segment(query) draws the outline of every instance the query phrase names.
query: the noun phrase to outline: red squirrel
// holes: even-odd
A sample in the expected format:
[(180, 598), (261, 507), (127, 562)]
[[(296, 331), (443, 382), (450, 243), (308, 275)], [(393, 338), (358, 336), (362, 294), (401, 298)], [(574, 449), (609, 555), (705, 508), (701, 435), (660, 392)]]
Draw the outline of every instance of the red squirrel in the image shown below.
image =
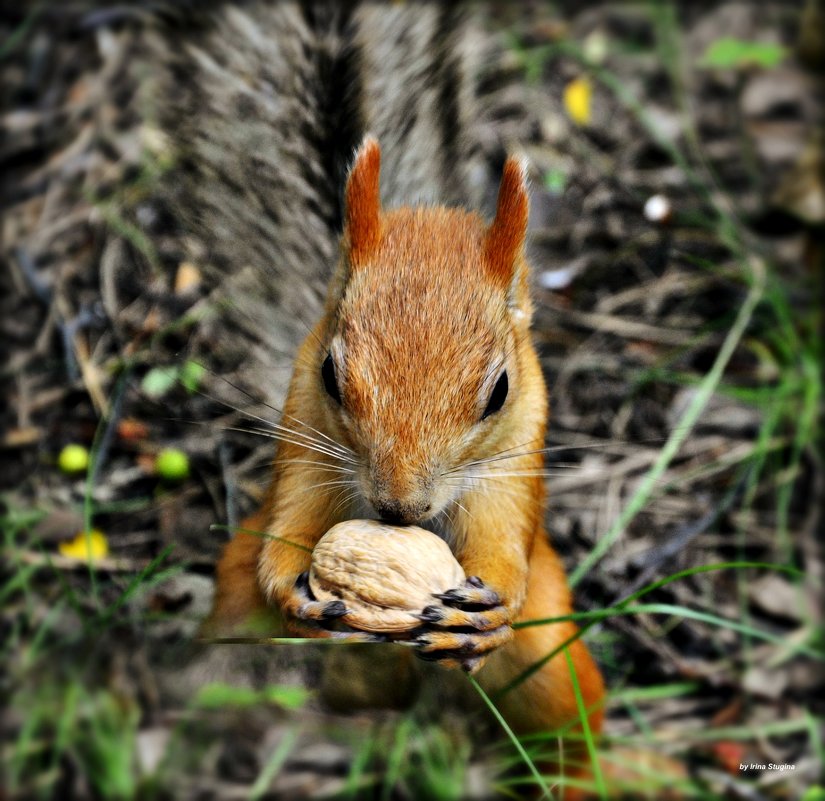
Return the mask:
[(524, 246), (529, 211), (525, 166), (512, 156), (504, 165), (494, 220), (488, 224), (478, 213), (435, 205), (382, 210), (379, 191), (380, 147), (368, 136), (359, 148), (345, 186), (345, 224), (337, 269), (330, 284), (323, 317), (301, 344), (283, 413), (272, 479), (263, 507), (243, 525), (266, 536), (239, 532), (227, 546), (217, 568), (217, 594), (206, 632), (228, 634), (272, 608), (279, 610), (288, 631), (317, 637), (348, 636), (327, 625), (345, 612), (340, 602), (323, 604), (312, 597), (306, 580), (313, 546), (330, 527), (343, 520), (368, 516), (431, 529), (447, 542), (469, 579), (421, 610), (422, 630), (416, 644), (421, 657), (473, 672), (484, 689), (494, 694), (571, 638), (571, 644), (496, 702), (510, 725), (520, 733), (554, 730), (570, 724), (580, 744), (581, 723), (572, 670), (575, 674), (590, 731), (596, 736), (602, 727), (603, 678), (572, 622), (512, 629), (513, 622), (567, 616), (573, 611), (565, 573), (544, 529), (545, 493), (542, 453), (548, 409), (547, 391), (530, 332), (532, 308)]

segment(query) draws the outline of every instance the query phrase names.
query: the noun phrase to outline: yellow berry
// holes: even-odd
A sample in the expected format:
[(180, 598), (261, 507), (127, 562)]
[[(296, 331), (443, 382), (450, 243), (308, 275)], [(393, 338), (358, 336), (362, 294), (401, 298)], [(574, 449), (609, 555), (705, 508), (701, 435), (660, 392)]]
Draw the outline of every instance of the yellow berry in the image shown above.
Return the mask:
[(189, 474), (189, 461), (187, 455), (178, 449), (170, 448), (161, 451), (158, 455), (155, 462), (155, 470), (160, 477), (168, 481), (181, 481), (187, 478)]
[(69, 444), (62, 449), (58, 457), (58, 465), (61, 471), (67, 474), (74, 474), (82, 472), (87, 469), (89, 462), (89, 452), (84, 446), (77, 444)]

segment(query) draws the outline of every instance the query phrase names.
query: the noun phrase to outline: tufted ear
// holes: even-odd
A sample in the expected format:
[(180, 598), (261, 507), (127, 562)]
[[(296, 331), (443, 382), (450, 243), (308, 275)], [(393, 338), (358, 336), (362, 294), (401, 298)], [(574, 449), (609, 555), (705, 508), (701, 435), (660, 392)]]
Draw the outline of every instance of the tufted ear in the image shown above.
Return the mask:
[(367, 135), (357, 151), (354, 162), (348, 177), (345, 195), (345, 223), (349, 238), (350, 262), (351, 266), (357, 266), (366, 262), (378, 246), (381, 234), (380, 215), (381, 210), (379, 177), (381, 153), (379, 144), (374, 137)]
[(527, 166), (525, 161), (510, 156), (505, 162), (498, 197), (496, 215), (487, 232), (484, 247), (485, 260), (488, 271), (503, 288), (510, 289), (516, 276), (517, 260), (522, 250), (526, 234), (529, 208), (527, 185)]

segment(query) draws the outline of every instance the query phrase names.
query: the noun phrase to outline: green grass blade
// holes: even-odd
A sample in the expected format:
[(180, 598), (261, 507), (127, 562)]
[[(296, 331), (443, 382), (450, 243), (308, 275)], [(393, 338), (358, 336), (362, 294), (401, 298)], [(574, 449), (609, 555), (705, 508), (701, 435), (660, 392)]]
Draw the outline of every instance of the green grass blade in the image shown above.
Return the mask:
[(392, 747), (388, 756), (383, 781), (381, 796), (382, 801), (390, 801), (393, 789), (401, 776), (408, 743), (413, 724), (411, 718), (405, 718), (397, 728)]
[(296, 744), (301, 731), (296, 728), (288, 731), (273, 752), (262, 769), (255, 782), (250, 790), (249, 801), (256, 801), (264, 795), (273, 779), (283, 766)]
[[(631, 603), (656, 589), (680, 578), (700, 573), (731, 568), (768, 568), (792, 574), (799, 575), (799, 571), (791, 567), (770, 563), (741, 561), (698, 566), (661, 579), (644, 587), (613, 607), (538, 620), (520, 621), (514, 624), (514, 629), (569, 621), (585, 623), (581, 629), (569, 637), (550, 652), (527, 668), (504, 687), (495, 693), (495, 698), (505, 695), (539, 670), (566, 647), (579, 638), (593, 625), (616, 614), (634, 614), (633, 610), (641, 612), (641, 607), (630, 607)], [(818, 658), (817, 652), (803, 649)]]
[(550, 799), (554, 798), (543, 777), (517, 737), (505, 720), (493, 702), (474, 677), (468, 675), (468, 679), (506, 733), (529, 770), (538, 786), (543, 792), (541, 797)]
[(733, 325), (727, 335), (708, 374), (702, 379), (688, 408), (679, 420), (654, 464), (645, 477), (623, 512), (591, 552), (570, 575), (570, 586), (574, 587), (587, 573), (606, 554), (636, 515), (644, 508), (651, 496), (656, 483), (661, 477), (684, 443), (719, 383), (726, 367), (740, 341), (763, 294), (765, 283), (765, 266), (761, 261), (753, 259), (751, 263), (753, 282)]
[(607, 787), (600, 767), (599, 758), (594, 737), (589, 724), (589, 718), (573, 661), (568, 648), (563, 651), (567, 663), (574, 691), (579, 718), (592, 769), (594, 782), (599, 796), (603, 801), (607, 799)]

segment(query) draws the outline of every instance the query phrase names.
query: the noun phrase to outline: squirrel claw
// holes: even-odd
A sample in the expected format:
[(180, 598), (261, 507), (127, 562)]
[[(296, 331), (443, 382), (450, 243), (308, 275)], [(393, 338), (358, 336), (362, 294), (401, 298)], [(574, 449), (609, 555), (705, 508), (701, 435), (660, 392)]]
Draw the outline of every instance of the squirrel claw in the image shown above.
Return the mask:
[(442, 603), (426, 606), (417, 616), (425, 626), (440, 630), (456, 630), (468, 632), (491, 632), (503, 626), (509, 626), (511, 619), (510, 611), (502, 604), (500, 596), (480, 579), (474, 576), (469, 578), (459, 587), (434, 595)]
[(435, 605), (431, 605), (426, 607), (419, 613), (415, 616), (424, 623), (436, 623), (442, 620), (444, 616), (444, 614), (440, 607)]
[(472, 674), (479, 670), (486, 661), (487, 654), (480, 655), (464, 656), (452, 653), (437, 653), (417, 652), (416, 656), (423, 661), (432, 662), (436, 662), (442, 667), (446, 669), (460, 669), (467, 673)]
[(326, 619), (337, 619), (347, 615), (349, 611), (346, 607), (343, 601), (337, 600), (326, 603), (323, 610), (323, 617)]
[(297, 576), (291, 593), (284, 604), (284, 609), (289, 616), (295, 619), (304, 627), (323, 627), (325, 623), (331, 623), (343, 617), (349, 613), (343, 601), (338, 600), (322, 602), (317, 600), (310, 587), (308, 573), (304, 572)]
[(459, 587), (434, 595), (442, 603), (427, 606), (416, 616), (424, 624), (411, 641), (416, 648), (416, 654), (421, 660), (438, 662), (444, 668), (458, 668), (470, 673), (476, 672), (486, 660), (488, 654), (509, 641), (513, 636), (510, 611), (502, 605), (500, 596), (476, 576), (471, 576)]
[(424, 661), (436, 661), (445, 666), (451, 663), (472, 672), (478, 669), (489, 653), (509, 642), (513, 635), (512, 627), (505, 624), (489, 631), (464, 631), (432, 630), (417, 636), (414, 641), (417, 647), (416, 655)]
[(459, 587), (453, 588), (443, 593), (433, 594), (447, 606), (454, 607), (468, 611), (480, 611), (500, 606), (502, 601), (499, 595), (476, 576), (471, 576)]

